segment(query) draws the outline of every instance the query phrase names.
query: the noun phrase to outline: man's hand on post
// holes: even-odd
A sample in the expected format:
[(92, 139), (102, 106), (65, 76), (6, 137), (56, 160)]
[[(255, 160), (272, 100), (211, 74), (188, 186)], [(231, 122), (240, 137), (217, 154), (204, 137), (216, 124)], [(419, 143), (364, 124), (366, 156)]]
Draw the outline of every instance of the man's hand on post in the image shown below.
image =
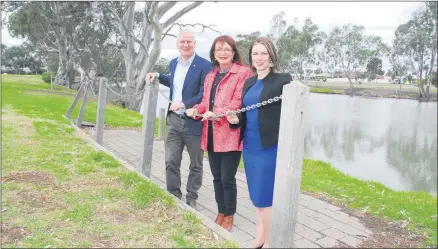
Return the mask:
[(155, 72), (151, 72), (146, 74), (146, 78), (145, 79), (146, 83), (150, 84), (156, 77), (156, 73)]

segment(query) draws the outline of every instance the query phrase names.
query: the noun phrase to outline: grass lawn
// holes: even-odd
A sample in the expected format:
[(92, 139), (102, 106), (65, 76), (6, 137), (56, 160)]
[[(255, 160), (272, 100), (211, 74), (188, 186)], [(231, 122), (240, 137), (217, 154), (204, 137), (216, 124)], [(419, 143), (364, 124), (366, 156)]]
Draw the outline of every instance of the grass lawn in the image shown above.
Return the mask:
[[(172, 198), (164, 191), (150, 182), (127, 170), (106, 153), (98, 152), (75, 135), (75, 131), (62, 116), (67, 109), (73, 97), (41, 92), (51, 86), (43, 83), (33, 84), (41, 80), (34, 77), (16, 77), (9, 75), (2, 79), (2, 248), (33, 247), (31, 248), (112, 247), (143, 248), (151, 247), (160, 248), (166, 247), (191, 248), (222, 248), (237, 247), (234, 242), (220, 240), (217, 235), (203, 225), (192, 212), (185, 211), (176, 206)], [(112, 126), (141, 126), (140, 117), (137, 113), (123, 110), (114, 106), (110, 106), (106, 121)], [(90, 102), (85, 120), (92, 122), (95, 111), (96, 103)]]
[(311, 87), (310, 90), (310, 92), (316, 93), (333, 94), (344, 94), (344, 90), (334, 90), (327, 88), (317, 88)]
[[(182, 242), (178, 244), (179, 237), (191, 245), (209, 246), (196, 241), (201, 233), (197, 231), (193, 232), (191, 223), (183, 218), (173, 219), (172, 215), (178, 211), (165, 212), (169, 204), (165, 195), (156, 187), (141, 179), (125, 180), (134, 176), (127, 173), (111, 158), (103, 154), (93, 152), (82, 142), (76, 138), (63, 117), (74, 97), (49, 94), (35, 91), (49, 89), (51, 85), (38, 83), (39, 78), (30, 78), (18, 79), (12, 75), (2, 76), (2, 102), (3, 112), (10, 120), (4, 118), (3, 131), (3, 175), (7, 177), (20, 172), (33, 171), (50, 174), (56, 187), (41, 187), (9, 180), (4, 183), (3, 205), (9, 209), (3, 213), (3, 218), (10, 226), (23, 227), (36, 234), (51, 232), (56, 234), (48, 237), (58, 238), (61, 242), (51, 241), (51, 246), (70, 246), (63, 236), (74, 236), (70, 230), (76, 233), (80, 231), (93, 235), (102, 230), (101, 236), (114, 233), (119, 236), (143, 236), (151, 232), (136, 232), (146, 227), (139, 227), (136, 219), (129, 220), (135, 225), (113, 229), (104, 225), (102, 212), (115, 209), (123, 213), (123, 217), (127, 219), (132, 215), (142, 215), (147, 210), (162, 210), (153, 217), (164, 217), (161, 223), (152, 222), (152, 226), (167, 226), (161, 232), (175, 231), (169, 236), (162, 235), (162, 246), (174, 244), (185, 246)], [(376, 182), (362, 181), (344, 174), (324, 162), (308, 159), (304, 159), (301, 190), (326, 197), (334, 203), (342, 204), (355, 210), (368, 212), (372, 215), (392, 221), (406, 221), (410, 230), (427, 236), (425, 246), (437, 247), (437, 198), (427, 193), (403, 192), (394, 191)], [(105, 118), (105, 126), (141, 128), (142, 118), (138, 113), (109, 105)], [(40, 215), (33, 214), (19, 199), (30, 200), (24, 195), (37, 191), (42, 198), (53, 198), (54, 203), (60, 202), (68, 207), (49, 214), (45, 211)], [(94, 124), (97, 104), (90, 100), (84, 120)], [(97, 182), (101, 180), (116, 182), (109, 188)], [(80, 181), (97, 183), (81, 191), (87, 184)], [(23, 132), (22, 126), (33, 129), (31, 133)], [(207, 237), (212, 236), (198, 225), (196, 229), (201, 229)], [(71, 116), (76, 118), (80, 102)], [(38, 247), (45, 243), (34, 243), (25, 245)], [(79, 204), (73, 201), (74, 198), (84, 200)], [(121, 200), (123, 209), (115, 208)], [(145, 195), (141, 195), (142, 191), (155, 194)], [(85, 220), (77, 218), (84, 216), (89, 217)], [(99, 191), (100, 185), (105, 190)], [(151, 243), (155, 240), (145, 240)], [(20, 246), (22, 244), (8, 244)], [(183, 214), (179, 217), (188, 217)]]

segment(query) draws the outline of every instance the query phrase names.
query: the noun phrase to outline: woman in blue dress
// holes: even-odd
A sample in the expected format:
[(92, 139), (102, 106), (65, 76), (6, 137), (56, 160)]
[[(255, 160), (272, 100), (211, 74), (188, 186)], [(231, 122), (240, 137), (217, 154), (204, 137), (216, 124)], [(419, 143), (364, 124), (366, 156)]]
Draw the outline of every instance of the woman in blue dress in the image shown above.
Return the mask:
[[(250, 198), (253, 204), (256, 208), (257, 219), (256, 234), (255, 239), (252, 244), (252, 248), (267, 248), (270, 231), (275, 175), (277, 151), (279, 129), (281, 109), (281, 101), (277, 101), (242, 113), (237, 115), (231, 115), (227, 116), (230, 126), (235, 128), (240, 127), (241, 129), (240, 139), (243, 140), (243, 158), (249, 193)], [(292, 78), (290, 74), (280, 73), (276, 73), (275, 69), (277, 65), (277, 56), (275, 48), (271, 41), (267, 38), (261, 37), (254, 41), (249, 51), (249, 61), (251, 66), (255, 73), (253, 77), (247, 79), (243, 88), (242, 101), (242, 107), (246, 107), (255, 104), (260, 103), (281, 95), (283, 86), (291, 82)]]

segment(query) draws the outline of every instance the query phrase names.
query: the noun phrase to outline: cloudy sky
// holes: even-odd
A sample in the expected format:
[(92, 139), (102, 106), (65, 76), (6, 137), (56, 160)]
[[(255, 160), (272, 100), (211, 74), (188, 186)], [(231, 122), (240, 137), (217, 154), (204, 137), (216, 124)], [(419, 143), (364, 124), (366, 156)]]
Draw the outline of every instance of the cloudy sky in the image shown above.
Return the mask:
[[(288, 24), (292, 24), (295, 17), (300, 21), (309, 16), (323, 31), (329, 32), (335, 26), (350, 23), (359, 24), (365, 26), (366, 34), (381, 36), (386, 43), (390, 44), (397, 26), (407, 21), (415, 8), (421, 4), (420, 2), (268, 2), (205, 2), (181, 18), (179, 23), (199, 23), (215, 25), (215, 29), (224, 34), (234, 36), (240, 33), (248, 33), (258, 31), (267, 34), (272, 16), (283, 10), (286, 14), (285, 18)], [(208, 57), (208, 51), (214, 38), (220, 34), (210, 31), (205, 31), (197, 36), (196, 52), (201, 56)], [(178, 55), (174, 38), (170, 37), (164, 40), (162, 56), (171, 59)], [(21, 44), (20, 40), (12, 38), (4, 27), (2, 33), (2, 43), (6, 45)], [(180, 2), (165, 15), (164, 19), (185, 6), (191, 2)], [(138, 3), (139, 8), (144, 3)], [(388, 64), (384, 62), (384, 69)]]

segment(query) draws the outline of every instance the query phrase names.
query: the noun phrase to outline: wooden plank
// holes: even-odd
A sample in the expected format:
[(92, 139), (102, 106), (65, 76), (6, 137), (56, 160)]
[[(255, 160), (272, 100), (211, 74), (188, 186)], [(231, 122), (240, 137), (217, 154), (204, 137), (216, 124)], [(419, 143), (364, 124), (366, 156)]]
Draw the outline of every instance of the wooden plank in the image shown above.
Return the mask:
[(164, 140), (165, 134), (165, 123), (166, 119), (165, 114), (165, 108), (160, 108), (159, 113), (159, 118), (158, 135), (158, 140)]
[(297, 221), (298, 203), (300, 192), (300, 187), (304, 149), (304, 137), (305, 127), (304, 122), (309, 92), (310, 88), (299, 82), (292, 82), (283, 87), (283, 94), (281, 115), (277, 159), (277, 165), (275, 177), (274, 191), (271, 228), (269, 246), (273, 248), (290, 248), (294, 247), (295, 226)]
[(88, 99), (89, 93), (91, 90), (90, 88), (93, 87), (89, 84), (91, 83), (87, 83), (85, 87), (84, 94), (81, 106), (80, 111), (78, 116), (76, 125), (80, 128), (81, 128), (85, 113), (87, 104), (88, 103)]
[(143, 127), (142, 131), (143, 145), (141, 153), (140, 163), (140, 167), (141, 173), (147, 177), (150, 177), (152, 157), (154, 138), (154, 134), (156, 114), (156, 110), (158, 97), (158, 82), (156, 79), (154, 82), (145, 84), (144, 98), (143, 105)]
[(72, 111), (73, 111), (82, 93), (84, 89), (84, 84), (82, 84), (79, 89), (74, 99), (67, 112), (65, 116), (66, 117), (70, 119)]
[(99, 89), (98, 100), (98, 104), (96, 118), (96, 142), (101, 145), (103, 140), (104, 121), (106, 104), (107, 96), (107, 79), (103, 78), (100, 78)]

